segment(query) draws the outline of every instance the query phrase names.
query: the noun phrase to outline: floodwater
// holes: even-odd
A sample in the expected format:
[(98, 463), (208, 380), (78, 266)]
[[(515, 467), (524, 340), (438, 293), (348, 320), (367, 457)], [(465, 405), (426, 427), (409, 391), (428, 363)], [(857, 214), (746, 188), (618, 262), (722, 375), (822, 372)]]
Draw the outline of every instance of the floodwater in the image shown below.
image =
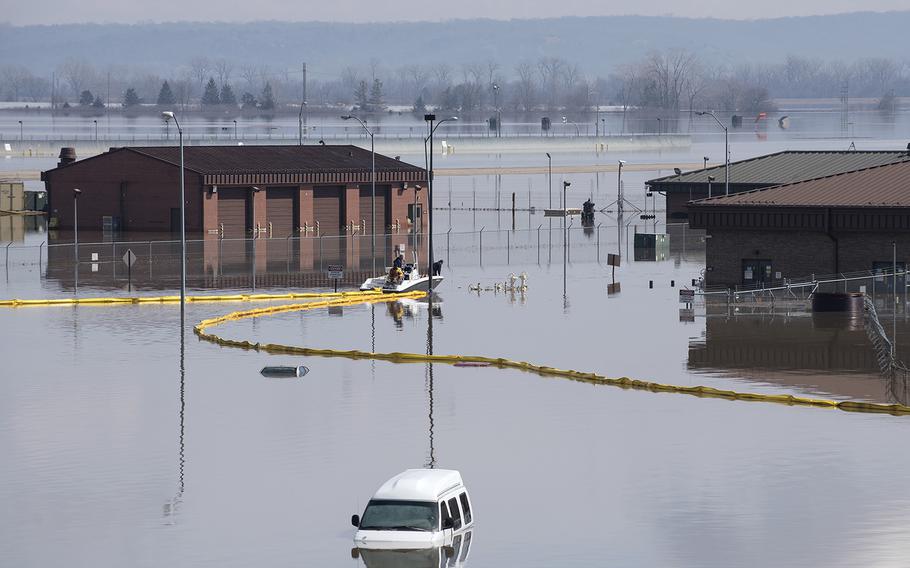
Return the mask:
[[(16, 308), (0, 311), (3, 377), (0, 381), (0, 502), (0, 558), (9, 566), (359, 566), (372, 558), (352, 559), (351, 513), (361, 513), (372, 492), (387, 478), (406, 468), (429, 466), (460, 469), (471, 494), (476, 522), (465, 566), (898, 566), (905, 564), (910, 546), (910, 457), (902, 449), (910, 429), (910, 418), (626, 390), (508, 370), (326, 358), (294, 358), (221, 347), (195, 339), (193, 324), (250, 304), (189, 304), (183, 326), (176, 306)], [(497, 356), (615, 376), (755, 392), (891, 402), (903, 392), (876, 373), (873, 348), (859, 322), (818, 320), (801, 310), (749, 310), (698, 301), (692, 318), (679, 310), (678, 288), (698, 276), (704, 261), (697, 232), (682, 237), (673, 227), (670, 255), (663, 261), (636, 261), (627, 253), (615, 277), (622, 291), (608, 295), (611, 270), (596, 258), (594, 237), (573, 233), (565, 299), (559, 231), (537, 251), (535, 229), (544, 218), (525, 214), (513, 234), (510, 213), (438, 211), (437, 257), (449, 258), (432, 319), (426, 303), (415, 301), (290, 313), (229, 323), (212, 330), (227, 338), (341, 349)], [(0, 297), (58, 297), (74, 293), (68, 283), (31, 262), (14, 262), (0, 281)], [(602, 253), (630, 250), (613, 217), (600, 214)], [(306, 364), (311, 372), (303, 379), (264, 379), (258, 370), (274, 364)], [(86, 274), (79, 295), (102, 295), (125, 289), (124, 280), (94, 281)], [(524, 294), (485, 289), (525, 271), (529, 287)], [(378, 561), (439, 567), (439, 556), (424, 554)], [(476, 228), (503, 225), (477, 260)], [(714, 139), (680, 157), (697, 162), (703, 152), (723, 153)], [(910, 325), (894, 320), (900, 353), (910, 344)], [(470, 196), (472, 177), (453, 177), (453, 195)], [(505, 192), (526, 188), (523, 176), (503, 176)], [(47, 241), (49, 235), (30, 231), (13, 248)], [(616, 192), (615, 178), (601, 176), (603, 201)], [(531, 192), (543, 199), (547, 185), (537, 176)], [(448, 227), (454, 228), (450, 250), (443, 252)], [(440, 177), (437, 186), (444, 196), (449, 178)], [(492, 185), (479, 183), (488, 200)], [(881, 143), (900, 148), (895, 137)]]

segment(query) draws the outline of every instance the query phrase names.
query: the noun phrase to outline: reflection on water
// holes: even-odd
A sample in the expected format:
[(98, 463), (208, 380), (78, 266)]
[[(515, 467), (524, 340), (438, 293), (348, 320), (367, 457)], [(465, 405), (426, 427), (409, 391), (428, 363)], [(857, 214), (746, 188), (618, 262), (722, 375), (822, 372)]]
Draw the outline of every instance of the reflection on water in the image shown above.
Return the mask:
[(473, 530), (469, 530), (454, 537), (452, 546), (410, 550), (398, 550), (364, 549), (355, 548), (351, 550), (352, 557), (361, 559), (366, 568), (461, 568), (467, 566), (467, 561), (473, 539)]
[[(720, 314), (710, 308), (706, 318), (704, 338), (689, 342), (688, 369), (698, 372), (709, 372), (811, 392), (822, 392), (841, 398), (908, 403), (906, 381), (895, 374), (883, 375), (862, 319), (839, 314), (811, 314), (804, 311), (748, 313), (748, 308), (735, 308), (739, 311)], [(910, 326), (902, 317), (899, 333)]]

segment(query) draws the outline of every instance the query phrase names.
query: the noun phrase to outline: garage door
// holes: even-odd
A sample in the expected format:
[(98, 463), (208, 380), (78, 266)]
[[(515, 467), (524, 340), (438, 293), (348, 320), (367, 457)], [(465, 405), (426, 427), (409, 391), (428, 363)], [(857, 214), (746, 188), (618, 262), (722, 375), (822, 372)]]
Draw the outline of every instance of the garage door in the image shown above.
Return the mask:
[(267, 202), (267, 221), (271, 238), (285, 238), (295, 232), (296, 195), (300, 192), (295, 188), (268, 188), (266, 192)]
[(315, 220), (319, 222), (319, 231), (321, 235), (336, 235), (343, 234), (343, 226), (344, 222), (342, 197), (344, 188), (339, 186), (331, 187), (318, 187), (314, 188), (314, 202), (313, 204)]
[(245, 237), (249, 228), (248, 189), (218, 189), (218, 218), (225, 237), (230, 238)]
[[(377, 185), (375, 197), (375, 234), (383, 234), (388, 232), (387, 228), (389, 224), (389, 202), (390, 186), (386, 185)], [(360, 186), (359, 203), (359, 216), (354, 222), (366, 221), (366, 233), (371, 234), (374, 230), (371, 226), (371, 212), (372, 214), (371, 201), (372, 191), (370, 185)]]

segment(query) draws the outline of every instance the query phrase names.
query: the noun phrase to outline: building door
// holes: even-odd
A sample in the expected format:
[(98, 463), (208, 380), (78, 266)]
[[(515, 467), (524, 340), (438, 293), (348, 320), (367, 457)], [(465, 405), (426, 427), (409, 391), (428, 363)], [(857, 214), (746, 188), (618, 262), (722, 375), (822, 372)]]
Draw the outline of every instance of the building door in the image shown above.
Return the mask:
[(761, 259), (742, 259), (742, 285), (757, 285), (770, 282), (772, 279), (772, 265), (771, 260)]
[[(377, 185), (375, 195), (375, 229), (376, 264), (378, 270), (386, 266), (385, 260), (390, 254), (390, 245), (387, 237), (390, 220), (391, 188), (387, 185)], [(355, 222), (365, 222), (365, 227), (364, 235), (372, 235), (374, 230), (371, 226), (372, 206), (372, 190), (371, 185), (361, 185), (359, 193), (359, 209), (360, 217)], [(373, 236), (365, 238), (359, 236), (359, 250), (360, 268), (365, 269), (372, 268), (372, 256)]]
[(228, 238), (246, 238), (251, 227), (251, 219), (248, 194), (248, 189), (229, 188), (231, 189), (218, 189), (218, 218), (223, 237)]
[(269, 238), (267, 250), (267, 268), (269, 272), (285, 272), (297, 269), (299, 257), (297, 253), (299, 249), (299, 241), (288, 237), (296, 236), (298, 223), (297, 218), (297, 199), (299, 195), (299, 188), (271, 188), (266, 189), (267, 229)]
[(344, 186), (314, 187), (313, 196), (313, 211), (315, 220), (318, 224), (318, 232), (319, 238), (318, 248), (319, 265), (323, 266), (327, 264), (344, 264), (345, 257), (344, 216)]

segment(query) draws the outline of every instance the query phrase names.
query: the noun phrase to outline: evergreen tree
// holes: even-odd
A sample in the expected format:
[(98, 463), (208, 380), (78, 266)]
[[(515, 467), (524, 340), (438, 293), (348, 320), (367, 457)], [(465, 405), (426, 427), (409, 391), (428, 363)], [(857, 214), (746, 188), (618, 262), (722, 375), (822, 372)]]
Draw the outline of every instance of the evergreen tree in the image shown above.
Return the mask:
[(136, 92), (134, 88), (128, 88), (124, 96), (122, 104), (124, 108), (128, 108), (133, 107), (139, 105), (141, 101)]
[(224, 84), (221, 89), (220, 96), (220, 100), (222, 105), (229, 105), (233, 107), (236, 106), (237, 102), (236, 97), (231, 86), (228, 84)]
[(273, 110), (276, 105), (273, 94), (271, 84), (267, 82), (263, 90), (261, 100), (259, 105), (261, 109), (268, 110)]
[(366, 81), (361, 80), (356, 87), (354, 94), (356, 105), (360, 110), (367, 111), (369, 110), (368, 87)]
[(426, 113), (426, 105), (422, 94), (419, 94), (417, 98), (414, 103), (413, 107), (412, 112), (416, 114), (422, 115)]
[(248, 92), (244, 92), (241, 98), (241, 105), (243, 109), (248, 109), (257, 108), (258, 102), (254, 96)]
[(164, 106), (168, 106), (176, 104), (176, 98), (167, 80), (165, 80), (162, 85), (158, 95), (157, 101), (157, 105)]
[(83, 90), (80, 95), (79, 102), (79, 106), (91, 106), (95, 98), (90, 90)]
[(211, 106), (220, 104), (219, 91), (213, 78), (210, 78), (205, 87), (204, 93), (201, 99), (201, 104), (204, 106)]
[(105, 106), (104, 102), (103, 101), (100, 96), (95, 96), (93, 101), (91, 105), (94, 108), (104, 108)]
[(378, 79), (374, 79), (370, 90), (369, 101), (370, 111), (381, 111), (385, 109), (385, 105), (383, 99), (383, 83)]

